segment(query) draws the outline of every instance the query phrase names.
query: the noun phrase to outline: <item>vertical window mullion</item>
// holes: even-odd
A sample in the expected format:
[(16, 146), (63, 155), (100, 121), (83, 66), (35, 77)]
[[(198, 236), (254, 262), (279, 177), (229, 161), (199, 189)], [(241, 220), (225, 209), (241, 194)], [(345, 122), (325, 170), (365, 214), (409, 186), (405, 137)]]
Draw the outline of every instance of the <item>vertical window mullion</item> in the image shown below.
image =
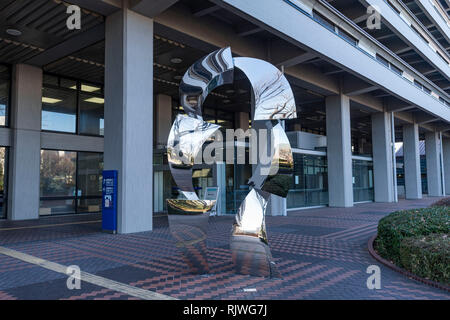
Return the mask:
[(80, 99), (81, 85), (80, 81), (77, 81), (76, 103), (77, 107), (76, 116), (76, 134), (79, 135), (80, 133)]
[(78, 197), (79, 191), (78, 177), (79, 161), (79, 152), (76, 152), (75, 171), (75, 209), (75, 214), (78, 214), (78, 207), (79, 195)]

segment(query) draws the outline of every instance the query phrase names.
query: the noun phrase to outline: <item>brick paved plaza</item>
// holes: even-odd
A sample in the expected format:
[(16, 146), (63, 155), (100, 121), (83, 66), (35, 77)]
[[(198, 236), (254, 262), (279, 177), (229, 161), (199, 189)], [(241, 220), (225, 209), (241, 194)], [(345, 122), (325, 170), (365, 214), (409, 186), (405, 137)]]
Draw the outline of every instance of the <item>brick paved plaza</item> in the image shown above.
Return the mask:
[[(113, 235), (100, 232), (101, 224), (99, 215), (48, 218), (30, 222), (0, 221), (0, 246), (66, 266), (78, 265), (83, 271), (126, 284), (180, 299), (450, 299), (450, 294), (407, 278), (381, 265), (368, 254), (367, 241), (376, 231), (378, 220), (394, 210), (428, 206), (439, 198), (426, 198), (418, 201), (401, 201), (396, 204), (369, 203), (359, 204), (352, 208), (324, 208), (290, 212), (288, 217), (267, 217), (267, 228), (273, 255), (282, 275), (282, 279), (268, 279), (234, 274), (228, 243), (233, 216), (211, 217), (208, 239), (209, 261), (213, 272), (210, 276), (190, 275), (170, 235), (166, 217), (155, 218), (155, 227), (153, 232), (124, 235)], [(0, 299), (138, 299), (133, 296), (82, 281), (81, 290), (68, 290), (66, 286), (66, 275), (8, 256), (0, 254)], [(367, 267), (374, 264), (381, 266), (381, 290), (370, 290), (366, 288)]]

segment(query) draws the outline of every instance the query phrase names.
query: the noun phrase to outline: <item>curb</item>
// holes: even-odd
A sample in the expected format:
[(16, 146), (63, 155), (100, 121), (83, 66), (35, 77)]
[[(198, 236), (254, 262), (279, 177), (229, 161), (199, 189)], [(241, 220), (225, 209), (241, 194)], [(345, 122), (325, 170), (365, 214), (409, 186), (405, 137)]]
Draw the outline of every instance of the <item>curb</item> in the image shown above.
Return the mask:
[(440, 283), (430, 280), (422, 278), (414, 274), (395, 265), (394, 264), (378, 255), (378, 253), (374, 249), (373, 244), (378, 234), (376, 234), (370, 238), (368, 242), (368, 250), (371, 256), (381, 263), (393, 270), (409, 278), (417, 281), (432, 287), (440, 289), (445, 291), (450, 292), (450, 286), (446, 286)]

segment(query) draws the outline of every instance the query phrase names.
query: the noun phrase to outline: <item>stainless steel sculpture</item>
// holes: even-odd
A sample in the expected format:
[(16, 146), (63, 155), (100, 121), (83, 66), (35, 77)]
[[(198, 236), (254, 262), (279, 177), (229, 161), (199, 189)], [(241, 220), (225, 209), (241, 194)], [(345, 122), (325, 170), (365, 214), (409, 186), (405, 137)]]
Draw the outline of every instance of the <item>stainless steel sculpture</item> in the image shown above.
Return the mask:
[(238, 211), (232, 232), (230, 245), (233, 259), (237, 272), (259, 276), (275, 276), (277, 272), (270, 252), (265, 225), (265, 214), (271, 194), (286, 198), (293, 168), (293, 160), (291, 147), (280, 120), (296, 118), (296, 108), (292, 90), (285, 76), (275, 67), (267, 62), (252, 58), (232, 58), (230, 48), (224, 48), (211, 53), (191, 66), (185, 74), (180, 85), (180, 102), (187, 115), (178, 115), (172, 127), (168, 141), (168, 160), (173, 178), (186, 199), (168, 200), (169, 223), (171, 232), (177, 241), (177, 246), (182, 249), (192, 272), (205, 273), (209, 271), (206, 250), (206, 240), (209, 212), (216, 202), (199, 200), (192, 184), (192, 170), (195, 158), (202, 148), (203, 143), (221, 127), (202, 120), (202, 105), (208, 94), (220, 85), (232, 83), (234, 67), (241, 69), (251, 83), (253, 93), (252, 118), (253, 129), (267, 129), (272, 137), (269, 144), (272, 158), (269, 164), (258, 164), (249, 182), (252, 189), (242, 203)]
[(233, 228), (230, 245), (232, 252), (232, 256), (237, 272), (250, 275), (272, 277), (278, 275), (278, 271), (272, 258), (267, 237), (265, 222), (265, 214), (271, 194), (283, 197), (287, 197), (293, 166), (293, 158), (290, 143), (281, 124), (280, 119), (296, 118), (296, 108), (293, 93), (285, 76), (275, 67), (269, 63), (261, 60), (250, 58), (234, 58), (235, 66), (243, 71), (249, 80), (254, 94), (252, 109), (253, 116), (252, 127), (258, 130), (262, 128), (268, 129), (272, 136), (270, 150), (272, 150), (272, 159), (269, 170), (259, 163), (248, 183), (253, 188), (246, 197), (239, 208)]

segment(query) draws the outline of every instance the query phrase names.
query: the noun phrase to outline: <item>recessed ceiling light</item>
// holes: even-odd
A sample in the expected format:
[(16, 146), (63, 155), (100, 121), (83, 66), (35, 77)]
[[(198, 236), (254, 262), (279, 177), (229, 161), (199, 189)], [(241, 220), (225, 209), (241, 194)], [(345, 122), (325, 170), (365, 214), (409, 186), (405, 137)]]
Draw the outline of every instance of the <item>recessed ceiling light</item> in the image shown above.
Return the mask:
[(181, 58), (175, 57), (170, 60), (170, 61), (175, 64), (178, 64), (182, 62), (183, 60)]
[(22, 35), (22, 32), (20, 30), (12, 28), (8, 28), (6, 31), (6, 33), (12, 36), (17, 36), (15, 37)]
[(176, 75), (175, 77), (174, 75), (174, 80), (181, 80), (183, 77), (180, 75)]
[(81, 87), (81, 90), (87, 92), (95, 92), (100, 90), (100, 88), (98, 87), (87, 85), (83, 84)]
[(97, 104), (104, 104), (104, 99), (102, 98), (93, 97), (91, 98), (86, 99), (83, 101)]
[(228, 89), (230, 90), (226, 90), (226, 93), (230, 94), (234, 94), (232, 93), (236, 92), (232, 89)]
[(63, 100), (52, 98), (46, 97), (42, 97), (42, 103), (51, 104), (55, 104), (60, 102)]

